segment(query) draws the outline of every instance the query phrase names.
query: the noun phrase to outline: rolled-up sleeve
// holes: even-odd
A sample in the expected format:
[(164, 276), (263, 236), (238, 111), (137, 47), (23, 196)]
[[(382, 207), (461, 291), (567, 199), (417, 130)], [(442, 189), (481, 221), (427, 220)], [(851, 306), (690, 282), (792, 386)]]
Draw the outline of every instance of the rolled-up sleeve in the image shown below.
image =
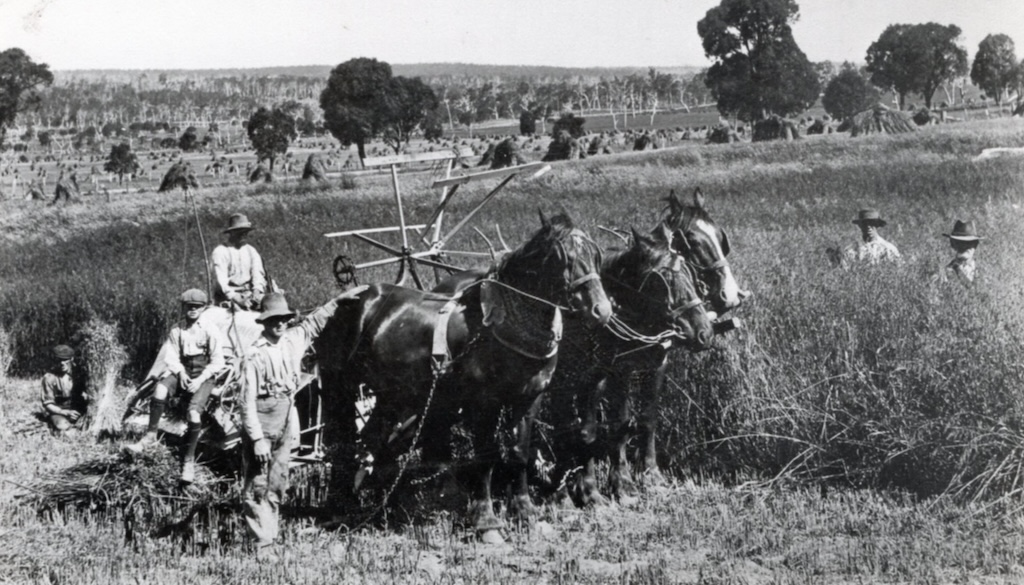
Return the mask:
[(56, 404), (56, 399), (53, 387), (55, 380), (52, 379), (51, 375), (48, 374), (43, 377), (42, 381), (41, 402), (44, 407), (51, 404)]
[(233, 287), (229, 284), (229, 268), (230, 260), (228, 251), (219, 245), (211, 254), (212, 270), (214, 274), (214, 278), (220, 291), (225, 294), (233, 291)]

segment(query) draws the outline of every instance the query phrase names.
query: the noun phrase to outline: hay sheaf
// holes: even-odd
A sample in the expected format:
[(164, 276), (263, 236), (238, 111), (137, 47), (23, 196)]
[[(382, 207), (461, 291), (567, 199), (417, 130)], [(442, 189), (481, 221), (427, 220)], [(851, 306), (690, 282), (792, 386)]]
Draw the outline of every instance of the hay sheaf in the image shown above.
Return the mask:
[(273, 181), (273, 177), (271, 172), (267, 166), (260, 162), (250, 173), (248, 179), (249, 183), (255, 183), (261, 181), (269, 183)]
[(92, 317), (78, 332), (73, 341), (81, 357), (80, 366), (84, 372), (84, 396), (88, 405), (85, 426), (95, 434), (106, 433), (116, 434), (121, 428), (120, 422), (126, 398), (117, 388), (117, 379), (128, 358), (127, 352), (118, 340), (118, 331), (117, 326)]
[(875, 133), (897, 134), (917, 131), (917, 127), (909, 114), (891, 109), (881, 104), (877, 104), (874, 108), (855, 115), (850, 122), (851, 136), (856, 136)]
[(766, 119), (757, 121), (753, 124), (752, 137), (752, 142), (775, 140), (783, 139), (788, 141), (800, 138), (799, 128), (795, 122), (776, 115), (773, 115)]
[(309, 155), (304, 166), (302, 176), (302, 180), (313, 180), (317, 182), (325, 182), (327, 179), (327, 173), (325, 164), (322, 158), (319, 154), (314, 153)]
[(707, 137), (707, 142), (713, 144), (726, 144), (740, 141), (740, 138), (738, 134), (734, 129), (727, 125), (722, 124), (709, 130)]
[(191, 188), (198, 189), (199, 185), (194, 171), (190, 163), (183, 161), (178, 161), (171, 166), (165, 174), (158, 189), (158, 192), (165, 192), (178, 188), (185, 190)]

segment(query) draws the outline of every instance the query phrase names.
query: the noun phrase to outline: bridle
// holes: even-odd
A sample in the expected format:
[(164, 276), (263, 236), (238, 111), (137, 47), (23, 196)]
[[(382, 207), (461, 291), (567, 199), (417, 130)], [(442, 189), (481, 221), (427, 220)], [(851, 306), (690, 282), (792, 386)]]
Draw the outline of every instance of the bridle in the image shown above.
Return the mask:
[[(674, 266), (662, 266), (648, 272), (636, 290), (643, 296), (643, 291), (652, 277), (657, 277), (666, 291), (667, 314), (674, 330), (676, 321), (683, 314), (693, 311), (703, 312), (703, 300), (694, 287), (694, 296), (686, 299), (676, 299), (675, 289), (684, 287), (674, 287), (673, 283), (682, 278), (683, 268)], [(685, 269), (694, 285), (698, 282), (694, 267), (688, 263), (684, 263)]]
[[(564, 259), (568, 274), (562, 276), (567, 283), (564, 289), (564, 298), (569, 312), (577, 312), (584, 309), (574, 306), (573, 298), (578, 290), (585, 287), (601, 286), (599, 268), (601, 264), (601, 251), (599, 246), (582, 232), (574, 229), (570, 237), (580, 240), (583, 245), (589, 245), (594, 253), (594, 263), (590, 271), (578, 277), (573, 278), (579, 254), (575, 252), (570, 254), (562, 240), (556, 240), (560, 259)], [(589, 284), (595, 280), (597, 284)]]
[[(707, 299), (710, 289), (708, 282), (708, 275), (713, 274), (719, 275), (719, 281), (724, 274), (724, 270), (731, 267), (724, 253), (721, 258), (707, 265), (702, 265), (694, 260), (690, 253), (681, 253), (678, 254), (684, 261), (691, 271), (694, 277), (694, 283), (698, 296), (703, 299)], [(680, 235), (679, 237), (685, 241), (685, 232), (692, 231), (692, 227), (694, 220), (694, 215), (691, 214), (685, 227), (672, 232), (674, 240), (677, 231)], [(688, 243), (685, 248), (687, 252), (691, 249)], [(674, 250), (678, 249), (674, 246), (670, 247)]]

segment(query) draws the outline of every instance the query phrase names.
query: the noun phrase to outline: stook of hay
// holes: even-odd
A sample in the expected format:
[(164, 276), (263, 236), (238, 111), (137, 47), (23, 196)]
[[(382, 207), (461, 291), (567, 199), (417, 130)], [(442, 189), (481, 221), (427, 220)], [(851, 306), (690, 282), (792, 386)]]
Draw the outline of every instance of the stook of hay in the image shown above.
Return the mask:
[(820, 118), (816, 118), (808, 127), (806, 131), (806, 135), (821, 135), (832, 134), (836, 130), (831, 124)]
[(272, 174), (266, 165), (260, 163), (253, 169), (248, 178), (250, 184), (262, 181), (268, 183), (272, 182), (273, 178)]
[(552, 140), (542, 161), (547, 162), (563, 160), (573, 160), (586, 158), (586, 145), (581, 143), (581, 139), (574, 139), (567, 130), (560, 130), (557, 136)]
[(518, 143), (512, 138), (506, 138), (495, 146), (493, 152), (493, 156), (490, 169), (500, 169), (518, 165), (526, 164), (527, 161), (521, 156)]
[(165, 174), (157, 191), (162, 192), (170, 191), (176, 188), (184, 190), (191, 188), (198, 189), (199, 185), (194, 171), (190, 163), (183, 161), (178, 161), (170, 167)]
[(302, 175), (302, 180), (312, 180), (318, 182), (325, 182), (327, 178), (326, 168), (322, 158), (318, 154), (314, 153), (307, 158)]
[(922, 126), (941, 123), (940, 115), (930, 111), (927, 107), (923, 107), (913, 114), (913, 120), (918, 126)]
[(81, 357), (81, 365), (84, 375), (84, 397), (87, 403), (84, 427), (96, 434), (106, 433), (117, 434), (121, 428), (121, 414), (124, 409), (126, 397), (118, 391), (116, 381), (121, 370), (127, 361), (127, 353), (124, 348), (118, 341), (118, 331), (116, 326), (93, 317), (79, 330), (73, 341)]
[(707, 142), (710, 144), (726, 144), (740, 141), (740, 137), (734, 129), (726, 125), (720, 125), (709, 130), (707, 137)]
[(909, 114), (891, 109), (882, 104), (877, 104), (873, 108), (855, 115), (850, 122), (851, 136), (856, 136), (877, 133), (896, 134), (916, 131), (917, 128)]
[(752, 137), (753, 142), (776, 140), (785, 140), (790, 141), (800, 138), (799, 129), (795, 122), (776, 115), (773, 115), (766, 119), (757, 121), (753, 124)]
[(598, 135), (592, 139), (588, 147), (587, 152), (588, 155), (608, 154), (612, 154), (608, 139), (603, 135)]

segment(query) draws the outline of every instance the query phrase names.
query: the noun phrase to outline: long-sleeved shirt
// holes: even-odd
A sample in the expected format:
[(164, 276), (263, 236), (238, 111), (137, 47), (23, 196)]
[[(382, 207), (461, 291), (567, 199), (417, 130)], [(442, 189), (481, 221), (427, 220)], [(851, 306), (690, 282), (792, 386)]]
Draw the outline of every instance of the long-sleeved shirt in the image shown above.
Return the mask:
[(306, 351), (320, 334), (336, 307), (336, 301), (331, 301), (304, 318), (298, 325), (288, 328), (276, 343), (263, 335), (251, 346), (243, 364), (242, 372), (241, 413), (243, 432), (253, 443), (264, 438), (263, 428), (257, 413), (257, 399), (267, 397), (290, 398), (298, 391), (301, 371), (301, 361)]
[(970, 282), (974, 281), (976, 273), (976, 265), (973, 256), (965, 256), (957, 255), (945, 268), (960, 278)]
[(46, 373), (42, 380), (42, 385), (41, 402), (45, 408), (50, 403), (62, 408), (70, 406), (73, 398), (73, 385), (71, 376), (67, 374), (59, 376), (53, 373)]
[(186, 370), (181, 359), (203, 356), (209, 359), (209, 363), (204, 368), (201, 375), (206, 378), (215, 375), (225, 368), (224, 342), (219, 331), (197, 320), (189, 326), (185, 321), (180, 322), (173, 327), (164, 343), (165, 357), (165, 362), (169, 371), (174, 374), (180, 374)]
[(225, 295), (232, 292), (241, 291), (253, 291), (258, 298), (262, 296), (266, 288), (266, 279), (264, 265), (261, 257), (252, 245), (246, 244), (238, 248), (226, 245), (219, 245), (211, 253), (212, 267), (219, 292)]
[(880, 262), (897, 261), (901, 260), (901, 255), (896, 246), (877, 235), (871, 240), (861, 243), (857, 249), (848, 249), (846, 253), (847, 259), (855, 261), (864, 262), (872, 265)]

